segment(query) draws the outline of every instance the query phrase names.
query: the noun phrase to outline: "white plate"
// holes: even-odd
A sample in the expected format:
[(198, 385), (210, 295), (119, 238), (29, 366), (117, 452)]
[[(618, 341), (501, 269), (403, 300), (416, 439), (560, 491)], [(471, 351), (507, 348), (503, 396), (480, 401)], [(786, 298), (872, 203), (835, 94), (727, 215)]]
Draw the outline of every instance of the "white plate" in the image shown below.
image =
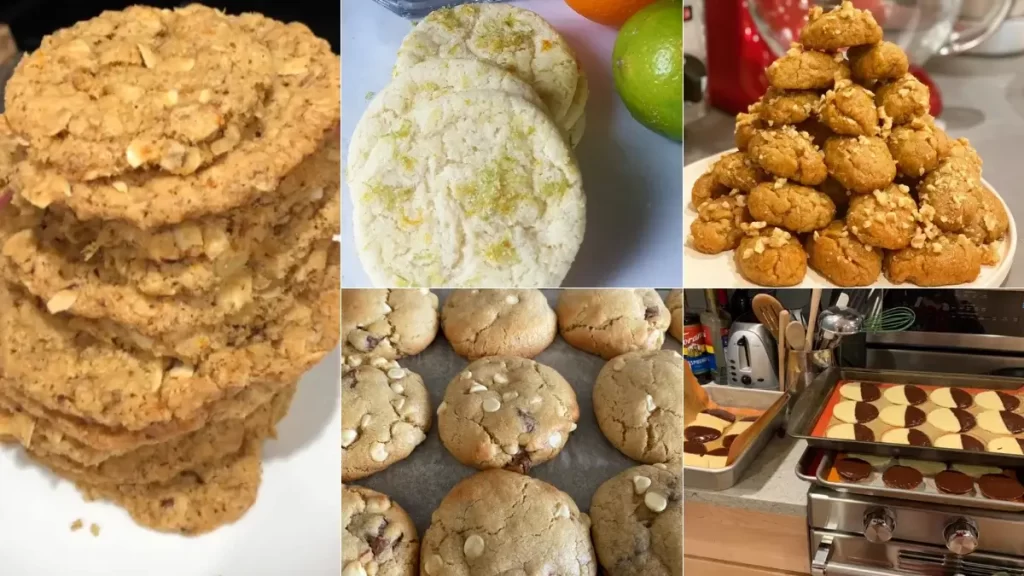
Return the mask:
[[(688, 239), (684, 248), (684, 286), (691, 288), (709, 287), (722, 288), (758, 288), (762, 286), (749, 282), (740, 275), (735, 264), (732, 251), (714, 255), (703, 254), (692, 248)], [(1009, 216), (1009, 232), (1000, 247), (1001, 260), (996, 267), (983, 266), (979, 276), (973, 283), (942, 287), (944, 288), (996, 288), (1001, 286), (1009, 273), (1015, 256), (1017, 231), (1014, 216), (998, 192), (983, 180), (984, 185), (995, 193)], [(722, 156), (737, 151), (732, 149), (690, 164), (684, 168), (684, 231), (688, 238), (691, 225), (698, 218), (695, 209), (690, 205), (692, 189), (696, 181)], [(807, 273), (803, 281), (793, 288), (836, 287), (808, 266)], [(893, 284), (881, 273), (873, 287), (917, 287), (912, 284)]]
[[(339, 354), (337, 350), (303, 378), (288, 415), (278, 426), (278, 438), (265, 443), (262, 481), (257, 502), (240, 521), (208, 534), (191, 538), (151, 531), (135, 524), (125, 511), (109, 503), (85, 502), (70, 482), (64, 481), (29, 460), (21, 449), (0, 443), (0, 574), (14, 576), (47, 575), (106, 576), (245, 576), (282, 575), (338, 576), (340, 568), (340, 417)], [(70, 526), (75, 519), (81, 519), (85, 527), (72, 533)], [(98, 537), (93, 537), (88, 528), (93, 522), (102, 528)]]

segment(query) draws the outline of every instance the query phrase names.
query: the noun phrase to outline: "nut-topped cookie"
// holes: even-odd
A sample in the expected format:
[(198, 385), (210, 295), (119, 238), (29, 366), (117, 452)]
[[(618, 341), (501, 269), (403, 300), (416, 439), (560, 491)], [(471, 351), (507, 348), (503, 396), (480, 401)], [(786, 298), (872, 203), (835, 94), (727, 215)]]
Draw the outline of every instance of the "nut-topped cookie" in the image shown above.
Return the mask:
[(356, 485), (342, 485), (342, 576), (416, 576), (419, 572), (419, 542), (416, 529), (407, 513), (394, 501), (385, 494)]
[(471, 363), (450, 382), (438, 411), (438, 429), (441, 440), (452, 455), (463, 464), (482, 469), (499, 467), (526, 474), (535, 466), (554, 458), (568, 441), (579, 417), (579, 409), (573, 389), (563, 377), (551, 368), (528, 359), (507, 357), (487, 357)]
[(388, 290), (350, 289), (342, 291), (342, 325), (343, 355), (349, 358), (356, 356), (379, 357), (391, 360), (420, 353), (429, 346), (436, 336), (438, 328), (438, 297), (426, 289), (404, 289)]
[(591, 519), (581, 511), (571, 497), (548, 483), (523, 475), (503, 470), (486, 470), (463, 479), (448, 493), (434, 513), (421, 542), (421, 574), (428, 576), (469, 576), (473, 574), (558, 574), (562, 576), (597, 576), (597, 564), (590, 538)]
[(557, 319), (544, 294), (537, 289), (513, 290), (474, 290), (453, 290), (448, 297), (441, 312), (442, 327), (446, 338), (457, 354), (472, 360), (488, 356), (514, 356), (533, 358), (551, 344), (557, 332)]
[(678, 463), (637, 466), (625, 470), (603, 483), (593, 495), (590, 511), (595, 548), (602, 567), (614, 576), (675, 576), (683, 573), (682, 526), (682, 476)]
[(671, 321), (669, 311), (656, 291), (649, 289), (628, 290), (624, 289), (586, 290), (567, 289), (561, 292), (556, 309), (561, 336), (573, 347), (610, 359), (630, 351), (660, 349)]
[(625, 455), (644, 463), (668, 462), (682, 458), (683, 427), (683, 357), (675, 351), (661, 350), (625, 354), (607, 362), (599, 374), (593, 390), (594, 411), (599, 425), (607, 439)]
[(428, 393), (420, 376), (400, 366), (395, 362), (376, 358), (373, 365), (345, 368), (342, 377), (342, 481), (356, 480), (380, 471), (405, 458), (424, 440), (431, 425), (432, 416)]

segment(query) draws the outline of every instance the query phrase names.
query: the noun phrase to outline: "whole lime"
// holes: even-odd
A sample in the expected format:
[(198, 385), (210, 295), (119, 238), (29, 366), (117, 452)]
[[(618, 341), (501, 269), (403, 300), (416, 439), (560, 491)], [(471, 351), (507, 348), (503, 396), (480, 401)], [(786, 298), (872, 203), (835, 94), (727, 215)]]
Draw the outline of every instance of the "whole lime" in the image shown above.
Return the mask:
[(683, 125), (683, 17), (681, 0), (660, 0), (638, 12), (626, 22), (618, 34), (613, 53), (613, 73), (615, 84), (620, 96), (634, 118), (652, 130), (678, 141), (682, 141)]

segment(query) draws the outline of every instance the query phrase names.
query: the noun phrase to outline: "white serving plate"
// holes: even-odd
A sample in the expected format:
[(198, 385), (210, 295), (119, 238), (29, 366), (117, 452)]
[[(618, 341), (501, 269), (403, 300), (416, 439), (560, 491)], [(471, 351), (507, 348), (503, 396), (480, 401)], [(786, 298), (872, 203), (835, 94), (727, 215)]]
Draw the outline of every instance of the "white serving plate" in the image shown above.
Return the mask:
[[(739, 273), (735, 264), (732, 251), (714, 255), (703, 254), (692, 248), (688, 239), (684, 247), (684, 286), (696, 288), (703, 287), (728, 288), (765, 288), (747, 281)], [(983, 266), (979, 276), (973, 283), (948, 286), (942, 288), (999, 288), (1007, 278), (1015, 256), (1017, 230), (1014, 216), (998, 192), (987, 182), (983, 180), (983, 184), (995, 193), (1009, 215), (1009, 232), (1000, 247), (1001, 260), (996, 267)], [(722, 156), (737, 151), (731, 149), (685, 166), (684, 171), (684, 232), (688, 238), (691, 225), (698, 217), (695, 209), (690, 205), (692, 189), (698, 178), (702, 175)], [(804, 281), (793, 288), (836, 287), (809, 266)], [(874, 287), (917, 287), (912, 284), (893, 284), (881, 273)]]
[[(155, 532), (135, 524), (124, 510), (105, 502), (85, 502), (73, 485), (29, 460), (19, 445), (0, 444), (0, 576), (68, 575), (87, 576), (244, 576), (282, 575), (337, 576), (340, 571), (341, 504), (340, 499), (340, 356), (336, 350), (302, 379), (288, 415), (279, 423), (277, 439), (266, 442), (263, 455), (263, 478), (256, 503), (239, 521), (202, 536), (188, 537)], [(77, 519), (83, 520), (83, 528), (72, 533), (69, 526)], [(100, 534), (94, 538), (88, 527), (93, 523), (100, 525)]]

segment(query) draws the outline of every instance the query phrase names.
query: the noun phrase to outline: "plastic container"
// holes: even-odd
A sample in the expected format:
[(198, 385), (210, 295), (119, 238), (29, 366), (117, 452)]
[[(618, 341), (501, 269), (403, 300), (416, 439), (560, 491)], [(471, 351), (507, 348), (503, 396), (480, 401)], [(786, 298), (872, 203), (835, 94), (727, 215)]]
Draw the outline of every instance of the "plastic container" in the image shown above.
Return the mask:
[(379, 4), (404, 17), (414, 19), (423, 17), (435, 10), (442, 8), (455, 6), (463, 4), (478, 3), (496, 3), (506, 1), (504, 0), (388, 0), (374, 0)]

